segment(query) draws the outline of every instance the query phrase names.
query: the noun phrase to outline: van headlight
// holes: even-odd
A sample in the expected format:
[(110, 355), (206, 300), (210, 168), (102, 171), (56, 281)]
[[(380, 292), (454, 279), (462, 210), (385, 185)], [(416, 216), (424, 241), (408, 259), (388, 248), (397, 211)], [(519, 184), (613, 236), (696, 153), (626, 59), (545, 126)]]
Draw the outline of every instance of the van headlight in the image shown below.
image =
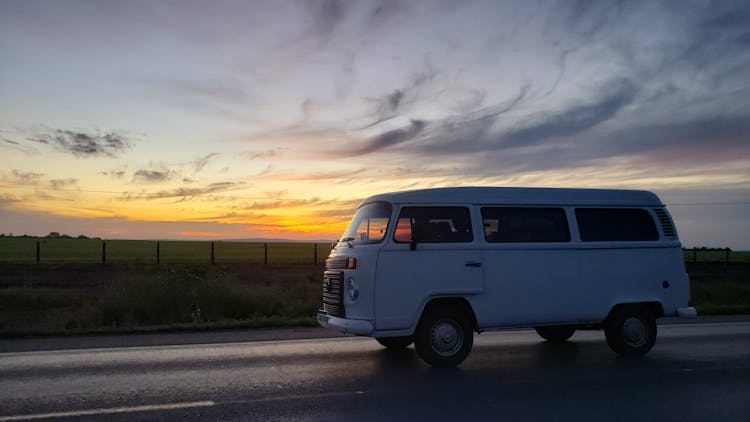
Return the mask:
[(354, 278), (349, 278), (347, 281), (347, 289), (349, 297), (351, 301), (355, 301), (358, 299), (359, 293), (359, 287)]

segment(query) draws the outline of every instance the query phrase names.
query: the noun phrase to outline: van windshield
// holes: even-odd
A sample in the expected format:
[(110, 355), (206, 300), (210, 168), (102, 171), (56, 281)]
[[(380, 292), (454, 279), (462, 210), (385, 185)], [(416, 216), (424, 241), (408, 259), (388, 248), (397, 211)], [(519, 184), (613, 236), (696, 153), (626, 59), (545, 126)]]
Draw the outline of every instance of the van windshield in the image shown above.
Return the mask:
[(342, 237), (340, 242), (352, 244), (371, 244), (380, 243), (385, 236), (392, 210), (391, 204), (383, 202), (377, 202), (364, 205), (358, 209), (348, 227)]

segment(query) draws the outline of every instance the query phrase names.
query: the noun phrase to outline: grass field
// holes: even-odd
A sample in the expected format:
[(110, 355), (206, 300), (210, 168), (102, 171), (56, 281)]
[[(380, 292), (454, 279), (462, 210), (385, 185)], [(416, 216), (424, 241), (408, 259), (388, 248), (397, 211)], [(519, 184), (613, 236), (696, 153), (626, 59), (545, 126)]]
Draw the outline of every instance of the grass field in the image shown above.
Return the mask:
[(164, 264), (160, 265), (127, 263), (102, 265), (96, 264), (0, 264), (0, 336), (17, 336), (154, 330), (167, 329), (234, 327), (269, 327), (311, 325), (321, 300), (321, 270), (320, 266), (298, 265), (220, 264), (216, 265)]
[[(27, 263), (36, 262), (36, 249), (39, 242), (40, 263), (93, 263), (102, 262), (103, 243), (106, 243), (105, 258), (106, 262), (126, 262), (153, 263), (157, 262), (157, 244), (160, 263), (211, 263), (211, 242), (195, 241), (112, 240), (47, 238), (0, 238), (0, 262), (11, 263)], [(331, 248), (331, 243), (287, 243), (223, 242), (219, 241), (214, 243), (214, 263), (264, 263), (267, 258), (269, 264), (286, 264), (323, 263)]]
[[(235, 327), (268, 327), (314, 325), (316, 310), (320, 307), (322, 267), (310, 265), (246, 264), (161, 264), (129, 262), (103, 265), (87, 263), (69, 264), (14, 264), (0, 263), (0, 336), (52, 335), (109, 332), (147, 331), (171, 329), (205, 329)], [(750, 264), (725, 265), (713, 263), (693, 264), (688, 262), (687, 267), (691, 280), (691, 303), (702, 315), (750, 313)]]

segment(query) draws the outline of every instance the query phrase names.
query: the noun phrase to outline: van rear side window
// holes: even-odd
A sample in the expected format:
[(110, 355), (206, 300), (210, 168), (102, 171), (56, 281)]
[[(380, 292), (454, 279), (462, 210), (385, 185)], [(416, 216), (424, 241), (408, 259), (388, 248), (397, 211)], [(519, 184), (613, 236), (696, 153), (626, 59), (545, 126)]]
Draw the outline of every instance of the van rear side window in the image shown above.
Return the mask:
[(399, 215), (393, 240), (398, 243), (408, 243), (412, 241), (420, 243), (464, 243), (473, 241), (469, 211), (467, 207), (404, 207)]
[(481, 211), (485, 230), (485, 239), (489, 243), (536, 242), (570, 242), (570, 235), (565, 212), (562, 208), (520, 207), (483, 207)]
[(658, 240), (659, 236), (653, 219), (650, 213), (644, 209), (630, 208), (577, 208), (575, 212), (581, 238), (585, 242), (610, 241), (651, 241)]

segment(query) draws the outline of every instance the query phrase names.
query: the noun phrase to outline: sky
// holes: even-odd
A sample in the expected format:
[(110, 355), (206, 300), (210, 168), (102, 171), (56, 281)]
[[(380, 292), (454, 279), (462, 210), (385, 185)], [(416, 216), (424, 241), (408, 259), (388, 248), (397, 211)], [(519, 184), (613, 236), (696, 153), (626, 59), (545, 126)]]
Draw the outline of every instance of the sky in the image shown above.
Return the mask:
[(683, 245), (750, 249), (750, 2), (744, 1), (256, 1), (146, 1), (0, 0), (0, 233), (44, 235), (52, 231), (108, 238), (182, 239), (266, 238), (308, 240), (337, 239), (362, 198), (384, 192), (445, 186), (507, 186), (647, 189), (657, 193), (673, 213)]

